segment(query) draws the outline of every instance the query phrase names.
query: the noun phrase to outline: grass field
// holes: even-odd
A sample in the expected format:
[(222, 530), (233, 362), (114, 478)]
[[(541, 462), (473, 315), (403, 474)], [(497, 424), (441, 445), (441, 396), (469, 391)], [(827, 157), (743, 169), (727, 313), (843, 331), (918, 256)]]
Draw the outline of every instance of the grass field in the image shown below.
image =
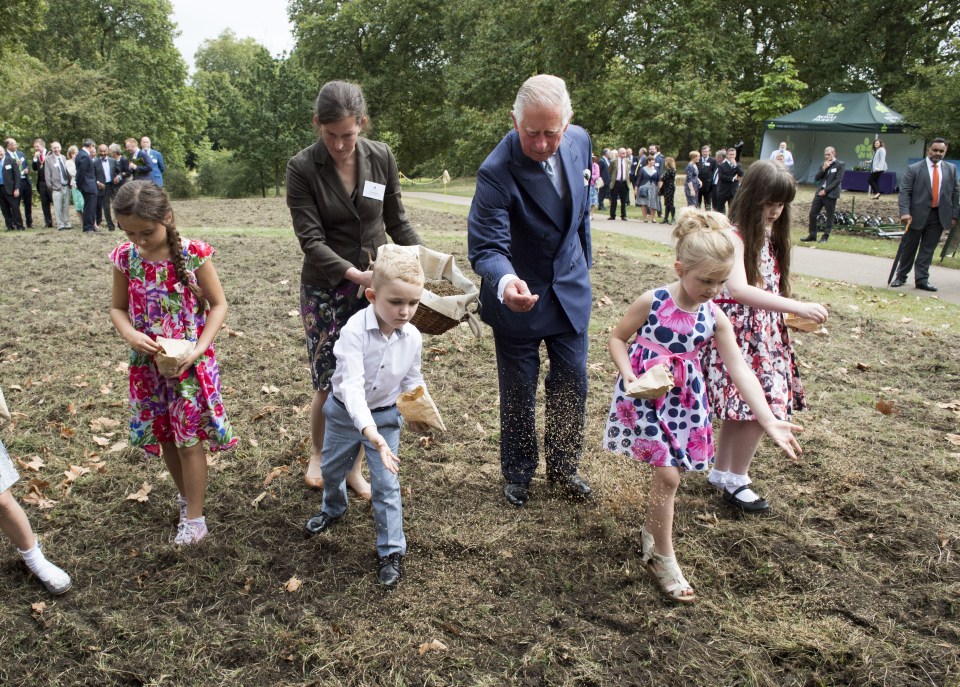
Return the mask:
[[(178, 551), (169, 543), (176, 525), (175, 489), (162, 464), (122, 445), (127, 414), (126, 347), (108, 322), (110, 268), (106, 255), (121, 237), (45, 231), (0, 235), (0, 381), (15, 417), (0, 429), (11, 456), (39, 469), (23, 468), (14, 492), (21, 501), (32, 487), (53, 507), (25, 506), (48, 554), (74, 576), (74, 590), (56, 600), (46, 596), (8, 543), (0, 556), (0, 685), (493, 685), (960, 686), (960, 363), (956, 351), (958, 306), (798, 277), (797, 296), (827, 304), (829, 337), (799, 337), (795, 343), (811, 409), (798, 415), (804, 456), (791, 462), (764, 442), (752, 474), (774, 507), (768, 517), (741, 517), (724, 505), (702, 476), (685, 477), (677, 501), (676, 544), (680, 562), (701, 600), (680, 609), (662, 600), (639, 561), (638, 539), (650, 476), (647, 467), (603, 452), (599, 444), (616, 371), (606, 352), (607, 333), (636, 294), (668, 281), (669, 249), (620, 236), (595, 233), (587, 437), (581, 468), (598, 495), (592, 505), (573, 505), (551, 493), (540, 469), (526, 509), (505, 506), (498, 457), (498, 400), (492, 338), (474, 339), (465, 326), (425, 340), (424, 374), (450, 429), (427, 440), (405, 431), (400, 449), (405, 529), (409, 544), (405, 581), (391, 594), (375, 586), (374, 526), (368, 505), (356, 502), (331, 534), (305, 540), (301, 526), (321, 500), (303, 486), (311, 390), (297, 305), (301, 255), (282, 199), (176, 203), (182, 233), (211, 242), (231, 310), (217, 342), (226, 406), (241, 442), (233, 453), (212, 458), (207, 514), (212, 536), (198, 547)], [(428, 245), (454, 254), (468, 275), (464, 218), (416, 206), (409, 213)], [(152, 488), (147, 501), (128, 500), (146, 481)]]

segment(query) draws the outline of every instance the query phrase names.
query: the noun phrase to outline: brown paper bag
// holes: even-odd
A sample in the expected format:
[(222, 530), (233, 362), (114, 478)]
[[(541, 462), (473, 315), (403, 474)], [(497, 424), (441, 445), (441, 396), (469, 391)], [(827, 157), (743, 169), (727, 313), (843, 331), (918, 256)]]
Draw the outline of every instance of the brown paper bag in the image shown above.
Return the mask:
[(651, 367), (625, 388), (626, 396), (648, 400), (656, 399), (664, 396), (675, 386), (672, 372), (664, 365), (660, 364)]
[(823, 325), (811, 319), (800, 317), (794, 314), (790, 313), (785, 315), (785, 323), (787, 327), (799, 331), (816, 334), (827, 334), (826, 330)]
[(420, 422), (443, 431), (447, 431), (445, 425), (440, 415), (437, 407), (425, 386), (421, 385), (410, 391), (401, 393), (397, 399), (397, 407), (406, 422)]
[(2, 390), (0, 387), (0, 417), (9, 420), (11, 419), (11, 415), (7, 406), (5, 400)]
[(173, 339), (158, 337), (156, 341), (161, 346), (163, 350), (155, 355), (155, 359), (158, 370), (164, 377), (169, 377), (175, 374), (176, 370), (193, 350), (196, 345), (192, 342), (187, 340)]

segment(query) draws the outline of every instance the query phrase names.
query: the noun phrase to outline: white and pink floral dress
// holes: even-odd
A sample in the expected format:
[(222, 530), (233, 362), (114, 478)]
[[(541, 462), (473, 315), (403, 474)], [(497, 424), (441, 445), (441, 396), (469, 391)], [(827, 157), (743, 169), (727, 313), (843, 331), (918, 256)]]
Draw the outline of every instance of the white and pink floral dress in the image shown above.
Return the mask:
[(705, 383), (700, 361), (700, 349), (713, 338), (716, 326), (716, 306), (711, 302), (703, 304), (694, 312), (684, 311), (678, 307), (666, 288), (655, 289), (650, 312), (629, 349), (629, 355), (635, 374), (639, 375), (653, 365), (665, 364), (672, 372), (676, 386), (660, 399), (644, 400), (626, 396), (622, 375), (617, 378), (603, 440), (604, 449), (659, 467), (675, 467), (686, 470), (705, 471), (714, 461), (714, 452), (710, 408), (707, 401)]

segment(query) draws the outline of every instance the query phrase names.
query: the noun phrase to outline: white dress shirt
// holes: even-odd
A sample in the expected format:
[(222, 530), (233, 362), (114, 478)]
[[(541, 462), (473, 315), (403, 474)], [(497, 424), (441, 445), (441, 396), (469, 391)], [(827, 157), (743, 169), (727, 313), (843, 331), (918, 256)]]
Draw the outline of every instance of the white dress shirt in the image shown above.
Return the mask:
[(409, 322), (386, 338), (381, 332), (373, 304), (351, 317), (343, 327), (333, 349), (338, 364), (331, 381), (333, 395), (343, 402), (358, 431), (375, 424), (370, 409), (392, 406), (401, 391), (409, 391), (424, 383), (421, 368), (422, 334)]

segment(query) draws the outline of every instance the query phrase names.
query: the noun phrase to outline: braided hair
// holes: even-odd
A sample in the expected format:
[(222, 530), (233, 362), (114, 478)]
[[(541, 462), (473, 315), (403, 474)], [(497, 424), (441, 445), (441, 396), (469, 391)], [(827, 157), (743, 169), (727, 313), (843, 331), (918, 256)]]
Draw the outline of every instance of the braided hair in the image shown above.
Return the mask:
[(116, 193), (112, 200), (112, 207), (115, 215), (132, 215), (148, 221), (154, 221), (164, 226), (167, 233), (167, 243), (178, 281), (192, 292), (197, 302), (197, 307), (200, 312), (206, 311), (207, 302), (199, 284), (190, 281), (190, 273), (186, 267), (180, 237), (175, 225), (173, 211), (167, 196), (161, 187), (148, 180), (127, 181)]

